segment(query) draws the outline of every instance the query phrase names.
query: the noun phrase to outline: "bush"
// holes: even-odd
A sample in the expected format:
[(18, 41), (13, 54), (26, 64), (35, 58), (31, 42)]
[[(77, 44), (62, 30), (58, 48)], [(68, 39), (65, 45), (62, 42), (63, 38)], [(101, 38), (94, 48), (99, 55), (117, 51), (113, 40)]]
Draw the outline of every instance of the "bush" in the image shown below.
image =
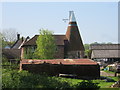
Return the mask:
[(47, 75), (43, 75), (33, 74), (26, 71), (20, 71), (8, 69), (3, 69), (2, 78), (2, 88), (52, 88), (59, 89), (70, 88), (70, 86), (68, 82), (61, 82), (59, 78), (58, 80), (56, 77), (48, 77)]
[(2, 63), (4, 63), (8, 62), (8, 60), (6, 56), (4, 55), (2, 55)]
[(2, 63), (2, 68), (5, 69), (9, 69), (14, 70), (19, 69), (20, 65), (19, 67), (19, 64), (15, 63), (5, 62)]
[(2, 72), (2, 88), (19, 88), (21, 84), (20, 78), (22, 77), (20, 76), (24, 76), (27, 75), (28, 72), (25, 71), (19, 72), (16, 70), (7, 69), (3, 69)]
[(3, 69), (2, 80), (2, 88), (35, 88), (35, 87), (38, 83), (39, 79), (40, 81), (39, 75), (34, 75), (32, 74), (27, 71), (20, 71), (7, 69)]
[(77, 88), (85, 89), (86, 88), (95, 89), (95, 90), (100, 88), (100, 86), (98, 86), (98, 83), (94, 83), (90, 80), (85, 81), (87, 80), (83, 80), (83, 81), (77, 84), (76, 87)]
[(15, 75), (17, 73), (14, 71), (4, 71), (4, 73), (2, 75), (2, 88), (16, 88), (18, 86), (19, 82), (19, 79), (18, 81), (19, 77)]

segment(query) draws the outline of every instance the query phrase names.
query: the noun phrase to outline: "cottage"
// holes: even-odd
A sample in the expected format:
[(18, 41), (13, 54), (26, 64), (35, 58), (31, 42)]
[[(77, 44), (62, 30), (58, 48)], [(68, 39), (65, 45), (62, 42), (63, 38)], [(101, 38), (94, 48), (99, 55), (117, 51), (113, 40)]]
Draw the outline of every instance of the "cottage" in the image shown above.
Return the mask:
[[(62, 59), (67, 58), (83, 58), (84, 56), (84, 48), (83, 44), (79, 31), (76, 20), (74, 14), (73, 10), (70, 15), (69, 24), (67, 30), (66, 35), (53, 35), (55, 39), (55, 42), (57, 46), (57, 51), (55, 57), (56, 58)], [(26, 58), (25, 55), (28, 55), (34, 52), (37, 46), (36, 43), (36, 41), (39, 35), (36, 35), (28, 41), (23, 44), (22, 46), (22, 50), (21, 54), (22, 52), (21, 58), (24, 59)]]
[(17, 34), (17, 41), (9, 48), (3, 48), (2, 51), (2, 56), (6, 57), (8, 60), (9, 61), (13, 62), (17, 60), (18, 58), (20, 61), (21, 57), (21, 47), (28, 39), (29, 41), (29, 37), (28, 37), (25, 39), (23, 39), (23, 36), (20, 40), (20, 34)]

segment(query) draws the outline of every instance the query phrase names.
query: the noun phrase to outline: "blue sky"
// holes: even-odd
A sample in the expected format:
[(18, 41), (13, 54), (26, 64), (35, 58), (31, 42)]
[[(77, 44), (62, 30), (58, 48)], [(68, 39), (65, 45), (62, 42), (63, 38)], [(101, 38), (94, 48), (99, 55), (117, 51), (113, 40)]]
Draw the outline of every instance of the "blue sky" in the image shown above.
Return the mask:
[(35, 35), (35, 34), (39, 34), (39, 29), (44, 28), (44, 29), (48, 29), (54, 31), (55, 34), (65, 34), (68, 24), (68, 22), (63, 22), (62, 19), (70, 17), (69, 16), (69, 11), (73, 10), (75, 13), (75, 15), (79, 29), (81, 35), (84, 43), (101, 42), (110, 42), (117, 43), (118, 41), (118, 3), (116, 2), (6, 2), (2, 3), (2, 28), (5, 29), (13, 28), (23, 36), (25, 37), (29, 36), (31, 37)]

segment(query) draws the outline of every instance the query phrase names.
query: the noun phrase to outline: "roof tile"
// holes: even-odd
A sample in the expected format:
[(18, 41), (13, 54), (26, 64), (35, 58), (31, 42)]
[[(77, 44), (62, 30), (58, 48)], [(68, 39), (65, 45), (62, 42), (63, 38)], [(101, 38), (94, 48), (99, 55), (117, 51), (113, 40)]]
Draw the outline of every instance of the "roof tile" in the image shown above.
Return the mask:
[[(64, 40), (68, 40), (67, 39), (65, 35), (52, 35), (55, 37), (55, 41), (56, 45), (64, 45)], [(30, 45), (36, 45), (36, 41), (39, 35), (35, 35), (34, 37), (29, 40), (30, 41), (25, 42), (23, 46)]]
[(70, 65), (96, 65), (98, 64), (94, 61), (90, 59), (58, 59), (44, 60), (35, 60), (27, 59), (23, 59), (21, 62), (21, 64), (32, 64), (28, 62), (30, 61), (34, 61), (31, 63), (38, 64), (46, 63), (53, 64), (57, 64)]

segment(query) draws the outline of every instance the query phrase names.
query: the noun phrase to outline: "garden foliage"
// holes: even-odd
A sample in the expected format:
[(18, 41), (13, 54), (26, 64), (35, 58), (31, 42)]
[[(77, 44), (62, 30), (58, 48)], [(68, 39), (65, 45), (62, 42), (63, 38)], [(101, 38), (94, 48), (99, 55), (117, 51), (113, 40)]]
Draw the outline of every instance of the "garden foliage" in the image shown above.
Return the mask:
[(53, 88), (57, 89), (57, 88), (61, 89), (66, 88), (71, 88), (69, 83), (64, 81), (65, 82), (62, 82), (55, 77), (50, 77), (46, 75), (43, 75), (33, 74), (26, 71), (21, 71), (13, 70), (3, 69), (2, 80), (2, 88)]

